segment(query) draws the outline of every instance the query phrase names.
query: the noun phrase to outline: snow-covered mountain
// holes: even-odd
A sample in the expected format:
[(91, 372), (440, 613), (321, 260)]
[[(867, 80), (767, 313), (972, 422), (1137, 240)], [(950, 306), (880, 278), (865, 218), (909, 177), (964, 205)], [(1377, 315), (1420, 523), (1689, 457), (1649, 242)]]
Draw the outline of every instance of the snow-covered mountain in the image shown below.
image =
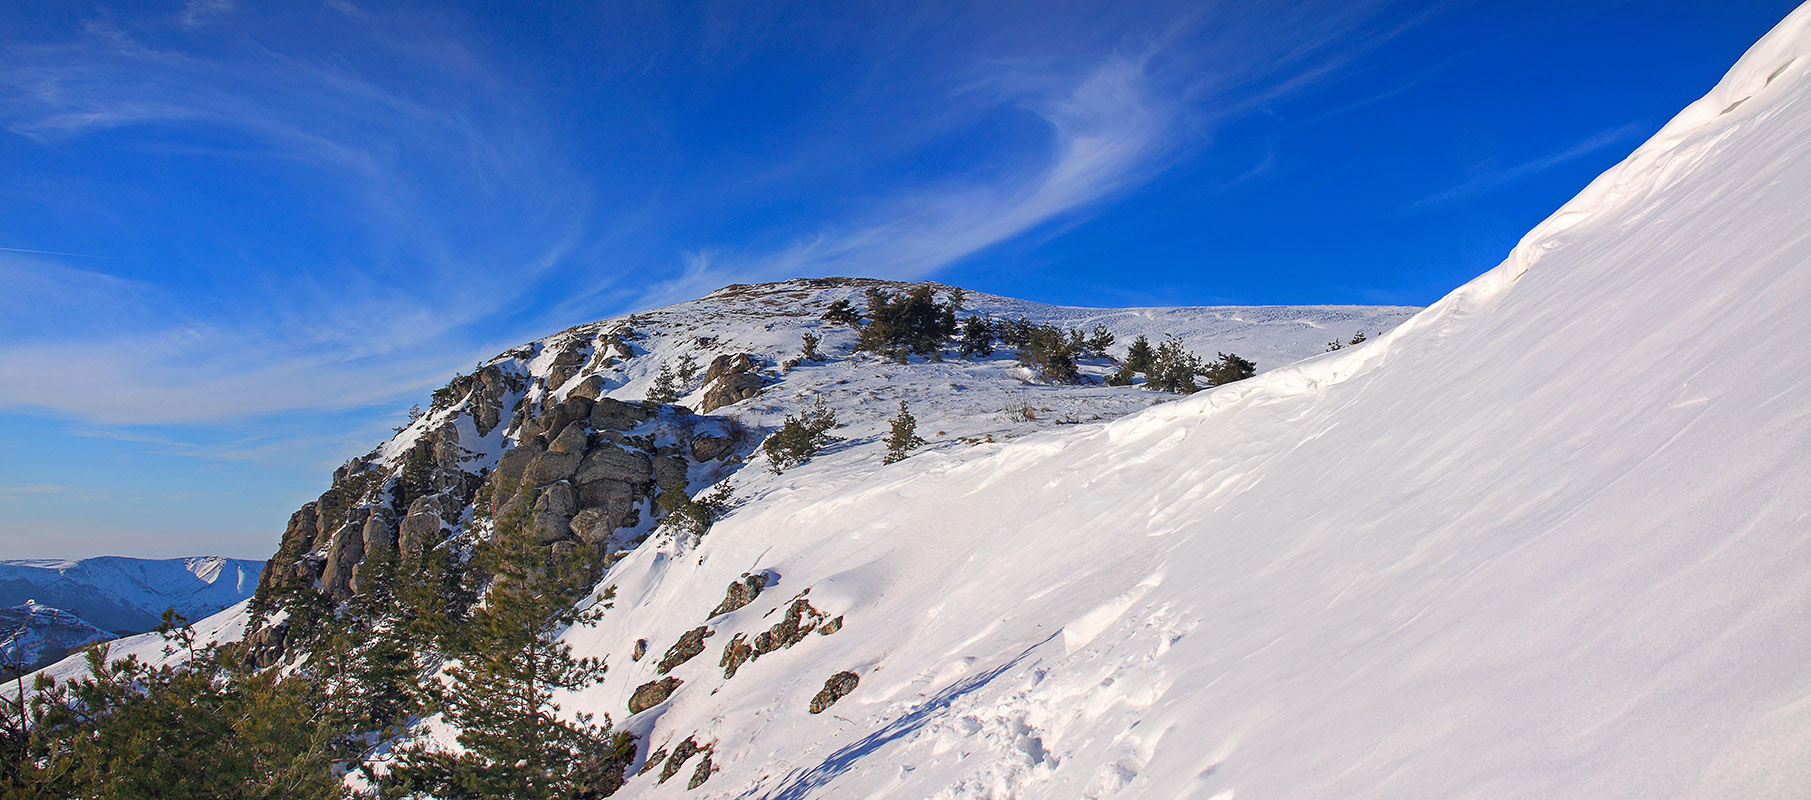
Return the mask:
[(89, 643), (113, 638), (114, 634), (96, 627), (68, 611), (40, 604), (28, 603), (0, 609), (0, 675), (14, 675), (15, 664), (28, 672), (64, 658), (69, 652)]
[[(850, 351), (855, 333), (821, 318), (834, 300), (861, 300), (864, 281), (815, 280), (726, 289), (698, 301), (571, 329), (504, 354), (438, 392), (432, 408), (391, 441), (336, 472), (333, 489), (293, 516), (262, 590), (356, 594), (370, 554), (462, 544), (476, 509), (530, 501), (549, 549), (591, 548), (607, 564), (597, 588), (615, 591), (601, 624), (564, 633), (576, 653), (610, 663), (603, 682), (560, 699), (565, 710), (605, 714), (639, 737), (627, 798), (1099, 798), (1806, 797), (1811, 792), (1811, 296), (1811, 6), (1758, 42), (1711, 92), (1525, 237), (1500, 265), (1424, 311), (1299, 309), (1110, 312), (1042, 307), (971, 294), (965, 312), (1113, 329), (1118, 356), (1134, 334), (1173, 331), (1199, 353), (1239, 352), (1269, 371), (1186, 399), (1126, 386), (1037, 384), (1007, 355), (900, 363)], [(802, 465), (775, 475), (755, 444), (782, 419), (820, 402), (837, 413), (843, 440)], [(654, 488), (729, 486), (732, 510), (702, 537), (655, 530)], [(256, 618), (244, 604), (198, 625), (204, 638), (248, 641), (253, 660), (276, 665), (289, 657), (284, 611)], [(880, 435), (904, 399), (930, 444), (903, 462), (882, 464)], [(676, 406), (636, 403), (689, 353), (699, 369)], [(1361, 345), (1313, 355), (1362, 328), (1372, 336)], [(825, 360), (803, 360), (803, 333), (818, 335)], [(120, 651), (150, 654), (156, 642), (133, 636)], [(1101, 359), (1082, 368), (1096, 379), (1114, 368)], [(447, 739), (432, 719), (416, 735)]]
[(69, 611), (97, 627), (117, 634), (147, 631), (156, 627), (164, 610), (172, 608), (190, 619), (202, 619), (251, 596), (264, 563), (213, 556), (154, 560), (122, 557), (101, 557), (76, 560), (0, 560), (0, 605), (15, 606), (31, 601)]

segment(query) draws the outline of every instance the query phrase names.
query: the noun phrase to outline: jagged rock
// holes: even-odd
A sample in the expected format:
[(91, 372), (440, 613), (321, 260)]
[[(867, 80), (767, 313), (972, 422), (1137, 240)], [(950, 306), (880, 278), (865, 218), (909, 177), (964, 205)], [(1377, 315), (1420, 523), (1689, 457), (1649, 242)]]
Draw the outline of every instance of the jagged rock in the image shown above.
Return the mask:
[(648, 646), (648, 640), (644, 638), (642, 639), (637, 639), (632, 649), (631, 660), (637, 662), (645, 656)]
[(425, 550), (430, 543), (438, 540), (443, 524), (441, 517), (433, 513), (411, 513), (402, 520), (398, 527), (398, 550), (407, 556), (416, 556)]
[(741, 666), (753, 657), (753, 649), (747, 642), (746, 633), (737, 633), (726, 645), (718, 665), (723, 669), (725, 679), (732, 679)]
[(673, 669), (705, 651), (704, 640), (715, 633), (706, 626), (699, 626), (682, 635), (678, 640), (666, 653), (656, 667), (657, 674), (666, 674)]
[(597, 400), (591, 411), (590, 422), (592, 429), (624, 431), (634, 428), (651, 417), (654, 412), (643, 404), (637, 403), (629, 403), (606, 397)]
[(712, 761), (712, 754), (711, 749), (706, 747), (699, 763), (687, 785), (688, 790), (695, 789), (704, 784), (715, 770)]
[(756, 636), (753, 643), (755, 657), (793, 646), (814, 630), (823, 618), (823, 614), (815, 609), (806, 598), (800, 597), (791, 604), (781, 621)]
[(639, 713), (665, 701), (683, 681), (675, 677), (669, 677), (643, 684), (634, 691), (628, 703), (628, 709), (632, 714)]
[(720, 355), (715, 358), (706, 370), (703, 382), (707, 384), (725, 375), (740, 373), (746, 373), (755, 371), (756, 367), (750, 355), (746, 353)]
[(720, 408), (756, 396), (765, 385), (765, 380), (757, 374), (750, 372), (743, 372), (723, 376), (707, 387), (699, 409), (706, 414)]
[(661, 765), (668, 756), (666, 748), (662, 747), (649, 754), (643, 766), (636, 775), (647, 774), (655, 772), (657, 767)]
[(548, 446), (548, 451), (556, 453), (583, 453), (587, 446), (589, 439), (585, 424), (567, 424)]
[(570, 452), (565, 453), (548, 451), (537, 455), (534, 460), (523, 473), (522, 483), (527, 486), (540, 486), (572, 478), (584, 457), (580, 453)]
[(569, 526), (572, 533), (587, 544), (599, 544), (607, 541), (617, 526), (615, 520), (611, 519), (604, 508), (586, 508), (577, 512), (570, 521)]
[(724, 600), (711, 611), (707, 619), (716, 617), (744, 607), (753, 602), (768, 582), (767, 573), (745, 574), (741, 578), (729, 584)]
[(340, 599), (350, 596), (355, 567), (364, 555), (363, 521), (361, 516), (359, 522), (350, 522), (340, 528), (333, 536), (328, 546), (328, 552), (321, 577), (323, 592)]
[(702, 750), (696, 743), (694, 737), (689, 736), (676, 746), (663, 767), (658, 781), (663, 783), (679, 772), (685, 761)]
[[(578, 497), (580, 508), (599, 509), (612, 530), (618, 527), (636, 525), (639, 521), (639, 510), (636, 504), (643, 495), (636, 486), (620, 481), (606, 480), (580, 484)], [(608, 535), (608, 531), (604, 531), (603, 535)]]
[(574, 346), (559, 353), (551, 364), (547, 380), (549, 390), (556, 389), (578, 372), (585, 363), (589, 356), (582, 346)]
[(285, 621), (274, 624), (260, 627), (250, 633), (244, 641), (244, 661), (258, 670), (274, 665), (282, 659), (289, 624)]
[(454, 440), (443, 440), (434, 443), (432, 454), (434, 465), (443, 471), (450, 472), (459, 471), (464, 460), (469, 457), (469, 452), (463, 448)]
[(476, 374), (478, 387), (472, 399), (471, 413), (479, 436), (486, 436), (500, 424), (504, 398), (515, 388), (515, 382), (495, 364), (479, 369)]
[(702, 435), (693, 439), (690, 445), (691, 454), (694, 459), (700, 462), (717, 460), (729, 455), (734, 451), (734, 442), (730, 438)]
[(548, 413), (547, 428), (550, 435), (557, 435), (568, 425), (574, 422), (589, 419), (594, 404), (591, 400), (580, 397), (571, 397), (551, 407)]
[(616, 446), (605, 445), (594, 449), (584, 455), (582, 465), (578, 466), (576, 481), (581, 484), (610, 480), (631, 484), (641, 484), (647, 482), (654, 474), (648, 454), (626, 450)]
[(824, 686), (810, 702), (809, 712), (815, 715), (822, 712), (853, 691), (859, 681), (859, 677), (855, 672), (844, 671), (836, 674), (827, 680)]
[(545, 451), (545, 447), (537, 437), (529, 437), (513, 448), (503, 453), (494, 472), (500, 485), (520, 482), (529, 465)]
[(571, 536), (570, 521), (578, 509), (576, 498), (572, 486), (563, 480), (550, 485), (540, 492), (533, 506), (533, 519), (542, 541), (547, 544)]
[(841, 629), (844, 620), (843, 616), (840, 615), (826, 622), (817, 629), (817, 634), (827, 636), (833, 634)]
[(396, 538), (394, 513), (388, 508), (380, 506), (373, 508), (362, 529), (363, 545), (363, 552), (366, 557), (371, 557), (391, 550)]
[(665, 487), (676, 485), (684, 486), (688, 482), (689, 476), (689, 465), (682, 456), (666, 455), (652, 460), (652, 467), (653, 479), (656, 486)]
[(603, 377), (598, 375), (590, 375), (578, 383), (568, 394), (568, 398), (581, 398), (596, 401), (601, 397), (604, 390), (605, 382)]

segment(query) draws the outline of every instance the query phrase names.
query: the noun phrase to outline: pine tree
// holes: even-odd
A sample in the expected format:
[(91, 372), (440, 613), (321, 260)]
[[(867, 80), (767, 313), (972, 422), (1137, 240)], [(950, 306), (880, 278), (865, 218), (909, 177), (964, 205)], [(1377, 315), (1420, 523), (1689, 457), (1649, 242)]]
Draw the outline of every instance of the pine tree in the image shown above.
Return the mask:
[(822, 318), (828, 322), (847, 325), (852, 328), (859, 330), (862, 326), (861, 316), (855, 310), (848, 299), (839, 299), (829, 305)]
[(668, 365), (663, 363), (659, 369), (649, 390), (646, 398), (649, 402), (660, 403), (672, 403), (679, 397), (679, 389), (675, 375)]
[(475, 558), (491, 580), (483, 600), (462, 624), (456, 647), (457, 661), (447, 668), (446, 719), (457, 728), (462, 752), (453, 754), (423, 745), (405, 749), (381, 784), (385, 797), (519, 798), (523, 800), (606, 796), (622, 785), (623, 769), (634, 755), (634, 738), (626, 733), (611, 734), (607, 715), (600, 726), (588, 714), (562, 715), (553, 693), (583, 688), (599, 681), (607, 668), (598, 658), (577, 658), (556, 634), (572, 625), (594, 625), (608, 603), (584, 609), (574, 607), (590, 588), (589, 567), (579, 556), (551, 557), (531, 525), (528, 507), (525, 503), (498, 518), (491, 539), (480, 546)]
[(822, 355), (818, 352), (817, 347), (821, 340), (818, 336), (810, 332), (804, 332), (802, 335), (803, 348), (801, 356), (803, 360), (812, 361), (822, 360)]
[(912, 449), (925, 445), (926, 441), (915, 433), (916, 423), (915, 417), (908, 411), (905, 401), (901, 399), (899, 409), (899, 414), (891, 420), (891, 430), (886, 442), (889, 451), (883, 458), (883, 464), (892, 464), (908, 457)]
[(769, 461), (769, 469), (775, 474), (808, 461), (824, 446), (838, 439), (828, 433), (837, 425), (835, 414), (820, 398), (814, 406), (796, 415), (788, 415), (780, 429), (763, 441), (762, 448)]
[(89, 676), (62, 684), (41, 680), (33, 700), (28, 764), (8, 777), (8, 797), (78, 797), (104, 800), (164, 797), (203, 798), (299, 798), (306, 800), (347, 797), (347, 791), (330, 769), (343, 753), (349, 726), (332, 702), (306, 674), (280, 678), (276, 671), (257, 673), (213, 645), (198, 645), (189, 629), (169, 624), (163, 629), (172, 649), (184, 649), (186, 657), (180, 665), (153, 667), (133, 658), (108, 661), (105, 645), (88, 651)]
[(698, 371), (698, 365), (692, 354), (688, 352), (679, 357), (676, 373), (678, 387), (682, 390), (690, 387)]
[(1142, 373), (1148, 376), (1151, 372), (1155, 354), (1146, 336), (1141, 334), (1130, 344), (1124, 366), (1125, 370), (1135, 373)]
[(961, 354), (966, 357), (986, 357), (992, 355), (994, 348), (995, 332), (992, 323), (983, 317), (971, 316), (964, 321), (958, 347)]
[(1168, 336), (1166, 341), (1159, 345), (1152, 356), (1148, 376), (1147, 388), (1179, 394), (1189, 394), (1200, 390), (1194, 378), (1203, 370), (1200, 359), (1191, 352), (1187, 351), (1174, 336)]
[(1218, 358), (1201, 370), (1212, 386), (1219, 386), (1252, 377), (1255, 373), (1255, 363), (1240, 357), (1235, 354), (1217, 353)]

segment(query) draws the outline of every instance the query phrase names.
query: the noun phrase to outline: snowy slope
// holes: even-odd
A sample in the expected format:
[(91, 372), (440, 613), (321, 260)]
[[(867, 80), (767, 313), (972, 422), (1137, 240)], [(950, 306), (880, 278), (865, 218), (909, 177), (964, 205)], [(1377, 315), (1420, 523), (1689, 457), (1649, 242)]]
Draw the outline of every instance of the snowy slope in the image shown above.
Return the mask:
[(77, 616), (61, 609), (32, 603), (0, 608), (0, 673), (9, 670), (18, 665), (29, 671), (61, 659), (69, 652), (89, 643), (113, 638), (113, 634), (98, 628)]
[(106, 630), (125, 633), (150, 630), (157, 625), (164, 610), (171, 608), (193, 620), (206, 617), (251, 596), (264, 563), (213, 556), (153, 560), (121, 557), (102, 557), (77, 560), (0, 560), (0, 605), (17, 605), (30, 600), (69, 611)]
[[(1527, 236), (1503, 264), (1373, 342), (1108, 423), (932, 452), (881, 468), (870, 444), (845, 448), (777, 478), (746, 469), (734, 479), (744, 504), (697, 545), (645, 546), (608, 572), (618, 598), (601, 626), (567, 633), (579, 654), (609, 658), (608, 681), (571, 699), (570, 708), (610, 713), (668, 752), (687, 736), (710, 748), (715, 774), (688, 791), (696, 757), (668, 783), (637, 775), (622, 797), (1092, 797), (1201, 798), (1806, 797), (1811, 792), (1811, 312), (1811, 10), (1802, 8), (1748, 53), (1713, 91)], [(668, 646), (705, 619), (730, 582), (753, 570), (778, 578), (751, 605), (710, 621), (705, 653), (672, 671), (683, 683), (665, 703), (629, 718), (624, 705)], [(801, 591), (842, 629), (763, 656), (725, 680), (715, 658), (734, 634), (764, 631)], [(849, 669), (861, 683), (824, 715), (805, 710), (828, 676)], [(650, 657), (631, 660), (635, 640), (648, 640)]]

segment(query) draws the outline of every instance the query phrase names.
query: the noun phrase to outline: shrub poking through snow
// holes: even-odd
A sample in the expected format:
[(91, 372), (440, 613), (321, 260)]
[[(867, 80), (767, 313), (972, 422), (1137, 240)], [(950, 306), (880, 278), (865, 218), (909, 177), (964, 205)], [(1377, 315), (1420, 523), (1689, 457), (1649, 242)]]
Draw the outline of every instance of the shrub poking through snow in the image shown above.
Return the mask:
[(860, 315), (853, 307), (848, 299), (839, 299), (830, 304), (821, 319), (836, 324), (843, 324), (858, 330), (862, 327), (862, 320)]
[(834, 411), (826, 406), (820, 398), (815, 406), (796, 415), (788, 415), (780, 429), (763, 443), (762, 448), (769, 461), (769, 469), (776, 474), (809, 461), (824, 446), (838, 439), (828, 433), (837, 425)]
[(1240, 357), (1235, 354), (1218, 353), (1218, 359), (1208, 364), (1202, 372), (1212, 386), (1218, 386), (1252, 377), (1255, 373), (1255, 363)]
[(731, 489), (727, 483), (720, 484), (716, 489), (695, 498), (688, 495), (683, 483), (673, 483), (656, 497), (655, 504), (665, 515), (659, 524), (676, 530), (701, 536), (708, 532), (713, 524), (728, 511), (731, 501)]
[(925, 445), (926, 441), (915, 433), (916, 419), (908, 410), (904, 400), (900, 400), (899, 414), (891, 420), (891, 430), (886, 442), (888, 450), (883, 459), (883, 464), (890, 464), (903, 460), (909, 456), (912, 449)]

